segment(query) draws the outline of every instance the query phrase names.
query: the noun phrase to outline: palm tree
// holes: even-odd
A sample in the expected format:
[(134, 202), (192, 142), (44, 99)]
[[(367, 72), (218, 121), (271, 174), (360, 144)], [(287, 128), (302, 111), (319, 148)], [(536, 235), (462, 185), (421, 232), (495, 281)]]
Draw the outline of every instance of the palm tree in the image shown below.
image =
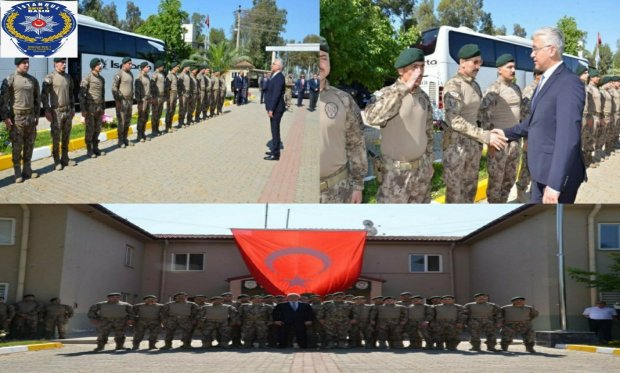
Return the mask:
[[(249, 57), (241, 55), (227, 42), (222, 42), (209, 45), (206, 61), (210, 68), (224, 72), (226, 72), (237, 63), (242, 60), (251, 61)], [(193, 58), (204, 60), (203, 56), (194, 55)]]

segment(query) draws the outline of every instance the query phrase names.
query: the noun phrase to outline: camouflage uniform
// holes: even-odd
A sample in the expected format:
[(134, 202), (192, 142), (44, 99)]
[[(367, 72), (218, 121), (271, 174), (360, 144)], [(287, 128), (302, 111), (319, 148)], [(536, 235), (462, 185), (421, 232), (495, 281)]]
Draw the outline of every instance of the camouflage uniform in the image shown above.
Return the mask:
[(195, 111), (194, 118), (195, 122), (200, 122), (200, 115), (202, 111), (203, 102), (205, 95), (204, 75), (202, 71), (199, 71), (195, 78), (196, 80), (197, 92), (195, 106)]
[(220, 76), (219, 80), (220, 80), (219, 90), (218, 110), (218, 114), (222, 114), (222, 110), (227, 90), (226, 82), (223, 76)]
[(182, 83), (175, 72), (170, 71), (167, 76), (167, 86), (165, 90), (166, 94), (165, 96), (167, 104), (166, 105), (165, 128), (165, 132), (169, 132), (172, 131), (172, 122), (176, 109), (178, 100), (180, 99), (183, 90)]
[(347, 338), (351, 325), (351, 320), (356, 319), (353, 304), (343, 301), (330, 301), (324, 303), (318, 316), (324, 326), (327, 336), (328, 344), (328, 348), (333, 347), (338, 347), (343, 348), (347, 346)]
[(86, 112), (85, 119), (86, 128), (85, 131), (85, 140), (88, 156), (99, 155), (103, 154), (98, 148), (99, 141), (99, 137), (102, 127), (102, 117), (105, 110), (105, 79), (98, 73), (92, 70), (81, 82), (80, 87), (79, 100), (82, 113)]
[(592, 164), (593, 160), (592, 154), (595, 148), (595, 133), (598, 120), (598, 116), (596, 115), (596, 111), (593, 94), (594, 94), (593, 89), (590, 85), (585, 85), (585, 103), (582, 116), (581, 143), (584, 162), (586, 168)]
[(55, 303), (52, 303), (45, 306), (43, 311), (44, 315), (46, 335), (46, 339), (53, 339), (56, 329), (58, 330), (58, 335), (59, 339), (65, 338), (66, 329), (66, 325), (71, 317), (73, 317), (74, 311), (72, 307), (68, 305)]
[(609, 149), (609, 154), (613, 153), (616, 149), (616, 146), (618, 142), (618, 138), (620, 134), (620, 90), (612, 87), (611, 91), (613, 98), (616, 110), (614, 114), (615, 121), (613, 122), (611, 127), (609, 130), (609, 137), (608, 141), (606, 145)]
[(538, 316), (538, 311), (531, 306), (526, 305), (522, 307), (517, 307), (513, 305), (507, 305), (502, 307), (503, 325), (500, 332), (501, 336), (501, 346), (502, 350), (506, 351), (512, 342), (515, 335), (521, 335), (525, 346), (528, 351), (532, 349), (535, 343), (535, 334), (532, 328), (531, 321)]
[(210, 115), (213, 116), (217, 114), (218, 114), (217, 109), (220, 97), (220, 82), (221, 84), (219, 77), (214, 74), (211, 78), (211, 90), (212, 94), (211, 96)]
[(36, 173), (33, 173), (31, 167), (31, 161), (36, 135), (36, 126), (38, 122), (39, 109), (41, 105), (39, 83), (35, 78), (27, 73), (22, 74), (16, 71), (5, 78), (0, 89), (0, 116), (3, 120), (11, 119), (13, 125), (8, 129), (12, 147), (12, 160), (15, 173), (15, 178), (17, 182), (22, 182), (22, 177), (27, 178), (32, 176), (37, 177)]
[(165, 304), (164, 305), (161, 310), (161, 315), (165, 331), (165, 346), (161, 349), (167, 349), (171, 348), (175, 332), (177, 329), (181, 329), (182, 334), (181, 339), (183, 343), (183, 347), (187, 348), (191, 347), (191, 335), (194, 323), (198, 313), (198, 308), (195, 303), (183, 301), (181, 302), (173, 301)]
[(379, 342), (379, 347), (386, 347), (386, 340), (391, 348), (403, 348), (403, 339), (402, 335), (403, 331), (403, 326), (406, 324), (408, 315), (407, 308), (403, 306), (394, 304), (384, 304), (384, 305), (376, 307), (376, 327), (377, 339)]
[(428, 95), (418, 86), (412, 93), (404, 83), (397, 81), (393, 85), (383, 88), (373, 96), (373, 100), (365, 109), (367, 123), (371, 125), (377, 125), (381, 127), (381, 175), (382, 182), (377, 195), (377, 203), (429, 203), (431, 199), (431, 180), (434, 172), (433, 165), (433, 126), (432, 109)]
[(189, 100), (188, 104), (186, 124), (189, 125), (194, 122), (194, 114), (196, 107), (196, 100), (199, 96), (199, 89), (197, 80), (195, 75), (191, 72), (187, 75), (189, 75), (190, 83), (190, 89)]
[(125, 339), (125, 333), (128, 321), (132, 320), (134, 316), (132, 307), (129, 303), (123, 302), (113, 303), (105, 301), (91, 306), (87, 315), (89, 319), (98, 321), (97, 330), (98, 334), (97, 341), (97, 350), (101, 350), (107, 342), (110, 331), (114, 330), (116, 349), (122, 349)]
[(198, 317), (203, 324), (202, 334), (203, 332), (203, 347), (211, 347), (212, 342), (215, 338), (217, 333), (218, 346), (227, 348), (231, 338), (230, 332), (231, 333), (230, 323), (236, 321), (237, 313), (236, 309), (232, 306), (224, 304), (208, 304), (200, 308)]
[[(488, 87), (480, 104), (479, 115), (483, 130), (491, 130), (495, 128), (503, 129), (508, 128), (520, 122), (523, 102), (520, 88), (514, 82), (507, 83), (500, 77)], [(516, 179), (520, 155), (520, 147), (519, 142), (510, 142), (504, 150), (497, 151), (489, 146), (487, 153), (489, 179), (488, 177), (487, 198), (489, 203), (506, 203), (511, 189)]]
[(201, 95), (202, 95), (201, 100), (202, 105), (200, 109), (202, 113), (203, 119), (207, 119), (209, 114), (209, 110), (212, 97), (211, 84), (211, 80), (207, 73), (203, 74), (203, 83), (201, 87), (202, 88)]
[(604, 154), (602, 150), (604, 143), (604, 134), (606, 129), (605, 124), (605, 100), (604, 89), (598, 87), (591, 82), (590, 84), (592, 87), (593, 97), (597, 113), (597, 117), (599, 118), (596, 128), (595, 135), (595, 151), (594, 149), (595, 162), (599, 162), (602, 157), (604, 157)]
[[(55, 71), (45, 77), (42, 84), (41, 99), (43, 106), (43, 110), (51, 112), (52, 118), (50, 126), (52, 138), (52, 153), (55, 165), (60, 165), (67, 166), (69, 162), (69, 143), (73, 117), (75, 113), (75, 103), (73, 81), (68, 74)], [(62, 144), (62, 152), (59, 150)]]
[(13, 319), (15, 315), (15, 309), (13, 305), (6, 304), (4, 301), (0, 303), (0, 329), (8, 333), (9, 331), (10, 323)]
[[(516, 184), (519, 191), (525, 192), (530, 184), (531, 180), (527, 157), (527, 137), (522, 138), (521, 164)], [(521, 117), (525, 118), (529, 116), (531, 108), (531, 100), (538, 84), (538, 81), (534, 81), (524, 88), (522, 94)]]
[(292, 101), (292, 90), (294, 86), (294, 82), (293, 78), (287, 75), (285, 78), (285, 92), (284, 96), (285, 102), (285, 106), (287, 110), (290, 108)]
[(133, 346), (137, 350), (144, 337), (145, 331), (149, 331), (149, 349), (154, 349), (158, 339), (158, 337), (162, 329), (162, 322), (161, 311), (163, 307), (163, 304), (157, 303), (154, 304), (140, 303), (133, 306), (133, 308), (136, 320), (134, 327)]
[(472, 349), (479, 351), (481, 343), (480, 335), (484, 334), (486, 338), (487, 350), (495, 350), (497, 335), (497, 328), (502, 322), (502, 313), (500, 307), (496, 304), (489, 302), (481, 303), (471, 302), (464, 305), (466, 322), (468, 326), (470, 334), (470, 342), (472, 346)]
[(319, 101), (320, 123), (321, 145), (320, 149), (321, 203), (349, 203), (354, 190), (362, 191), (364, 187), (363, 179), (367, 172), (367, 162), (365, 142), (361, 128), (362, 119), (358, 106), (349, 94), (332, 87), (326, 82), (325, 87), (321, 92)]
[(443, 134), (443, 176), (446, 187), (446, 203), (470, 203), (474, 202), (477, 189), (479, 166), (482, 148), (482, 144), (488, 144), (490, 140), (490, 132), (478, 127), (478, 112), (482, 96), (479, 85), (473, 78), (458, 74), (448, 81), (444, 87), (444, 100), (446, 120), (449, 127)]
[(366, 304), (361, 304), (359, 305), (354, 305), (354, 312), (353, 312), (356, 322), (355, 324), (352, 324), (350, 334), (350, 347), (362, 347), (362, 339), (364, 342), (364, 347), (371, 347), (372, 336), (374, 328), (370, 321), (377, 315), (374, 314), (375, 310), (372, 305)]
[(267, 342), (267, 335), (268, 325), (272, 320), (272, 309), (267, 305), (259, 303), (260, 304), (244, 304), (239, 307), (238, 312), (238, 317), (241, 323), (241, 332), (243, 336), (245, 347), (252, 347), (253, 343), (257, 342), (261, 348), (266, 346)]
[(129, 142), (127, 137), (131, 123), (133, 98), (134, 94), (133, 89), (133, 85), (134, 79), (131, 71), (127, 72), (120, 68), (117, 74), (113, 77), (112, 92), (113, 96), (116, 102), (116, 110), (118, 126), (117, 128), (118, 140), (118, 146), (129, 146)]
[(416, 349), (422, 348), (422, 338), (426, 342), (426, 346), (429, 347), (432, 343), (431, 337), (429, 329), (429, 324), (432, 320), (433, 316), (433, 310), (432, 306), (424, 304), (414, 304), (407, 307), (408, 317), (408, 321), (404, 328), (410, 342), (409, 348)]
[(190, 73), (184, 71), (179, 75), (178, 80), (178, 91), (179, 101), (178, 128), (188, 125), (190, 124), (185, 122), (186, 118), (190, 109), (191, 99), (191, 95), (194, 89), (191, 84), (192, 82), (190, 77)]
[(612, 130), (613, 124), (615, 121), (616, 103), (613, 98), (610, 88), (604, 88), (600, 90), (603, 97), (603, 112), (604, 116), (602, 128), (601, 141), (601, 148), (605, 147), (602, 154), (605, 157), (609, 156), (611, 152), (608, 145)]
[(151, 129), (151, 133), (156, 136), (160, 134), (159, 128), (161, 116), (163, 111), (163, 105), (167, 98), (166, 95), (168, 82), (166, 77), (160, 72), (156, 69), (151, 77), (151, 90), (152, 102)]
[(16, 338), (27, 339), (31, 339), (36, 336), (38, 327), (39, 315), (41, 308), (38, 302), (34, 300), (23, 300), (15, 304), (14, 308), (15, 310), (14, 326), (16, 334)]
[[(318, 319), (315, 320), (313, 320), (312, 325), (308, 328), (307, 335), (308, 343), (308, 347), (315, 348), (320, 344), (322, 348), (327, 346), (327, 334), (325, 328)], [(323, 307), (323, 303), (319, 300), (310, 303), (315, 315), (319, 315)]]
[(137, 140), (143, 142), (147, 139), (145, 131), (146, 129), (146, 124), (148, 120), (151, 104), (151, 80), (147, 73), (141, 70), (134, 83), (135, 87), (135, 96), (137, 103), (138, 114), (137, 131)]
[(462, 325), (464, 321), (465, 315), (463, 306), (456, 304), (440, 304), (433, 307), (434, 315), (431, 325), (433, 337), (436, 344), (436, 349), (443, 349), (445, 343), (445, 347), (449, 350), (456, 350), (458, 345), (460, 342), (459, 336), (462, 329)]

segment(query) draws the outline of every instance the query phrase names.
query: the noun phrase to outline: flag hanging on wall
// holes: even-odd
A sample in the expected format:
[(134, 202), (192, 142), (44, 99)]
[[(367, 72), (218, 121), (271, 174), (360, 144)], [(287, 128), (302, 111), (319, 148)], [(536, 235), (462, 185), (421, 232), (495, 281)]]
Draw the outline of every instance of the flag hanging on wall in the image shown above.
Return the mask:
[(311, 293), (322, 295), (347, 289), (353, 285), (360, 275), (367, 231), (354, 230), (340, 231), (298, 230), (273, 230), (231, 229), (233, 235), (244, 261), (256, 281), (270, 294)]

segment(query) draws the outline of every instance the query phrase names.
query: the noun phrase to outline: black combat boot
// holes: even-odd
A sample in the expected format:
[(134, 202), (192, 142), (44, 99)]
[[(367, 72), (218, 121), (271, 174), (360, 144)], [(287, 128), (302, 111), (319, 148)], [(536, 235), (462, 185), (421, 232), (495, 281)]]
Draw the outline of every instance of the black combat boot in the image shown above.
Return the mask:
[(19, 166), (14, 166), (15, 183), (22, 183), (24, 180), (22, 174), (21, 167)]
[(106, 152), (99, 149), (99, 140), (96, 140), (93, 145), (93, 153), (97, 156), (102, 156), (106, 155)]
[(149, 345), (148, 349), (150, 350), (157, 349), (156, 345), (157, 341), (149, 341)]
[(93, 147), (92, 143), (88, 143), (86, 144), (87, 152), (87, 157), (90, 158), (95, 158), (97, 157), (95, 153), (94, 155), (93, 148)]
[(135, 338), (132, 342), (133, 345), (132, 350), (134, 350), (134, 351), (139, 349), (139, 346), (141, 342), (140, 340), (135, 340)]
[(116, 344), (115, 350), (125, 350), (124, 344), (125, 338), (126, 337), (119, 337), (114, 339)]
[(526, 351), (529, 353), (536, 353), (536, 351), (534, 349), (534, 345), (532, 344), (528, 344), (524, 347), (526, 347)]
[(502, 341), (501, 346), (501, 350), (504, 351), (508, 351), (508, 348), (509, 344), (507, 343), (503, 343)]
[(479, 342), (470, 342), (472, 346), (469, 350), (470, 351), (475, 351), (480, 352), (481, 350), (481, 343)]
[(31, 179), (38, 178), (38, 176), (39, 176), (37, 172), (32, 171), (30, 162), (26, 163), (24, 163), (23, 166), (22, 176), (24, 179), (28, 179), (33, 178)]
[(487, 343), (487, 351), (493, 352), (497, 352), (500, 350), (496, 349), (494, 342), (493, 344)]
[(107, 341), (97, 341), (97, 347), (92, 351), (98, 352), (103, 350), (105, 345)]
[(172, 348), (172, 340), (165, 340), (165, 342), (164, 346), (163, 346), (158, 349), (163, 350), (167, 350)]

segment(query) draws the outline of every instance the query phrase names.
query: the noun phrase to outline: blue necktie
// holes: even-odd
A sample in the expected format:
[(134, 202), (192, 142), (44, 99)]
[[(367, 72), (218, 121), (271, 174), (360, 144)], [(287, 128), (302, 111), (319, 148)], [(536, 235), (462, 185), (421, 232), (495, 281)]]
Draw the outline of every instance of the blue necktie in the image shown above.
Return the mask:
[(542, 86), (543, 82), (545, 78), (544, 74), (543, 76), (542, 74), (541, 79), (535, 90), (534, 94), (532, 98), (531, 106), (533, 107), (534, 105), (535, 100)]
[(292, 307), (294, 311), (296, 311), (298, 307), (297, 302), (291, 302)]

